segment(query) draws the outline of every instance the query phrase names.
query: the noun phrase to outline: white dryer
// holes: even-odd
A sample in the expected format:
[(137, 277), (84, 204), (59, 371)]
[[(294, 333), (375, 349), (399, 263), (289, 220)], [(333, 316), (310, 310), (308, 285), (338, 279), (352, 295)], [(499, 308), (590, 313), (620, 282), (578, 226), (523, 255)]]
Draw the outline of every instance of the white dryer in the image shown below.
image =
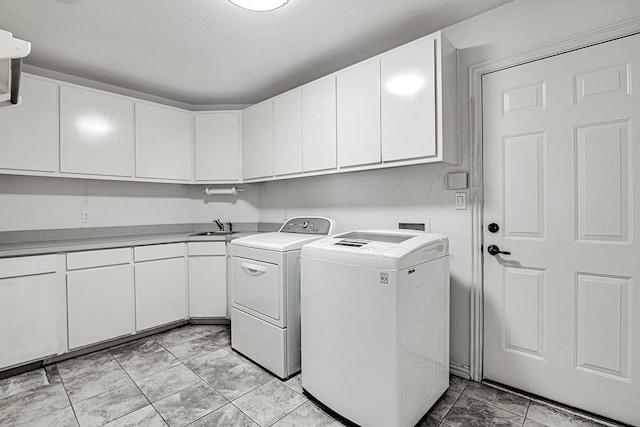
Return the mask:
[(351, 422), (368, 427), (406, 427), (415, 425), (448, 388), (449, 380), (449, 280), (448, 239), (440, 235), (408, 230), (366, 230), (352, 232), (322, 239), (304, 246), (301, 259), (302, 367), (302, 386), (307, 394)]
[(232, 240), (229, 246), (231, 259), (230, 273), (231, 293), (231, 347), (281, 378), (286, 378), (300, 371), (300, 253), (303, 245), (328, 235), (333, 231), (334, 221), (320, 217), (296, 217), (287, 221), (278, 232), (261, 233)]

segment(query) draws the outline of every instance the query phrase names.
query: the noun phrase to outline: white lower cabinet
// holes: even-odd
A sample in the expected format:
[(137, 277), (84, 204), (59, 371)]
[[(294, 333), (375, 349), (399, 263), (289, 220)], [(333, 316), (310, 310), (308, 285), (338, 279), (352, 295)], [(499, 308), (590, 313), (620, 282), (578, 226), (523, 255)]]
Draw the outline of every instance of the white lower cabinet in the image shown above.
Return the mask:
[(186, 264), (184, 243), (134, 247), (135, 271), (136, 330), (140, 331), (187, 318), (186, 285)]
[(73, 349), (134, 333), (133, 271), (131, 265), (123, 265), (69, 272), (67, 278), (69, 348)]
[(227, 317), (227, 286), (226, 263), (226, 246), (224, 242), (188, 242), (189, 264), (189, 317)]
[(131, 261), (131, 247), (77, 252), (67, 254), (67, 309), (69, 349), (74, 349), (134, 333), (134, 296), (133, 273)]
[(58, 281), (56, 255), (37, 256), (0, 259), (0, 340), (2, 344), (0, 352), (0, 369), (40, 359), (57, 354), (60, 349), (58, 320), (59, 316)]

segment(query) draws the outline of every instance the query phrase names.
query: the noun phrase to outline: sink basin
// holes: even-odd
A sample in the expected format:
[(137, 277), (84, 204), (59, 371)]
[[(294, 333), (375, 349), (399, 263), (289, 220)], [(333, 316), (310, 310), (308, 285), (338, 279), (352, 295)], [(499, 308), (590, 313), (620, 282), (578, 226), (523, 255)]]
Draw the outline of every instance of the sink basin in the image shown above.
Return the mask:
[(206, 231), (208, 232), (203, 232), (192, 234), (190, 235), (193, 236), (205, 236), (224, 235), (230, 235), (236, 232), (228, 231)]

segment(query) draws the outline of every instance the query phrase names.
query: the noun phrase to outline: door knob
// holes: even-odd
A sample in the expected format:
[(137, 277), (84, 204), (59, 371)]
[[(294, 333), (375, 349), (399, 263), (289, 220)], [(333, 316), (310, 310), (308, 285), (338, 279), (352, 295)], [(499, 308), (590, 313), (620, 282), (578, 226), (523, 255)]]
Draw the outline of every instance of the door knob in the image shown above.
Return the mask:
[(500, 251), (500, 248), (496, 245), (491, 245), (487, 247), (489, 254), (494, 256), (498, 254), (509, 255), (511, 255), (511, 252), (505, 251)]
[(498, 232), (500, 228), (499, 228), (498, 224), (494, 223), (490, 223), (488, 226), (488, 231), (492, 233), (494, 233)]

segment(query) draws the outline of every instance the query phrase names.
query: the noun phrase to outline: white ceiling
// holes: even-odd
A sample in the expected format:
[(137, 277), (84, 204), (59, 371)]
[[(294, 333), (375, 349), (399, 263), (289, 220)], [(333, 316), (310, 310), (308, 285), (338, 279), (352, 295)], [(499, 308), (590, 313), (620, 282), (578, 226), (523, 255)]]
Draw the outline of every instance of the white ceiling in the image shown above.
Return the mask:
[(32, 52), (24, 63), (194, 105), (231, 104), (251, 104), (285, 91), (384, 51), (507, 3), (512, 0), (290, 0), (289, 4), (272, 12), (252, 12), (237, 7), (225, 0), (0, 0), (0, 28), (32, 43)]

